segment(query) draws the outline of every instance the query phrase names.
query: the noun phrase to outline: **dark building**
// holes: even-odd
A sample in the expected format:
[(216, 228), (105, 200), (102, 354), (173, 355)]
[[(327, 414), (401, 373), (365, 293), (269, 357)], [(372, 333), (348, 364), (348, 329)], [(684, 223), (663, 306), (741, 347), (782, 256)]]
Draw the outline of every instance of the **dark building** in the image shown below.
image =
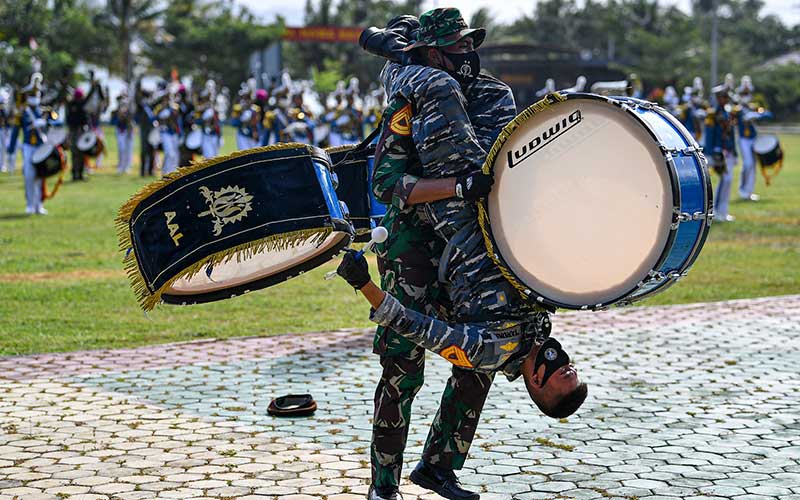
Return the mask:
[(626, 75), (619, 62), (601, 58), (573, 49), (567, 49), (562, 47), (521, 43), (487, 44), (479, 49), (482, 66), (512, 87), (518, 107), (522, 109), (536, 101), (536, 92), (544, 87), (548, 78), (554, 78), (556, 90), (573, 87), (579, 74), (584, 76), (588, 79), (585, 91), (589, 91), (591, 84), (597, 81), (612, 81), (625, 79)]

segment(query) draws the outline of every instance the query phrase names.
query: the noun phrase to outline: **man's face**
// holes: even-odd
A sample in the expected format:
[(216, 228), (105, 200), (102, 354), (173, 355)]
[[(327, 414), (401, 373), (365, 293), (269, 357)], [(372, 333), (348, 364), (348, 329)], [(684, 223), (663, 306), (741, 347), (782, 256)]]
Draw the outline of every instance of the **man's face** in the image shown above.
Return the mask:
[(474, 44), (472, 36), (466, 36), (454, 44), (439, 48), (429, 48), (427, 52), (428, 59), (432, 64), (435, 67), (449, 71), (454, 71), (455, 67), (448, 57), (446, 57), (441, 53), (462, 54), (474, 51)]
[(575, 390), (581, 384), (577, 369), (571, 364), (560, 367), (547, 380), (543, 387), (541, 385), (546, 369), (545, 363), (539, 366), (538, 370), (534, 371), (535, 360), (540, 347), (535, 345), (523, 363), (522, 370), (522, 375), (527, 389), (531, 398), (537, 403), (547, 407), (552, 407), (566, 395)]

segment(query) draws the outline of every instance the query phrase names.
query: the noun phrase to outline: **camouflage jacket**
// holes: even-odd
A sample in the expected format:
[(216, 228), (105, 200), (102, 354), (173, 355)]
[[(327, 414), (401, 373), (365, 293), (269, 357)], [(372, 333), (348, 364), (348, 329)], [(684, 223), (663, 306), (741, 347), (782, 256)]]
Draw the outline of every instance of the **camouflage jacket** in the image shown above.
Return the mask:
[(394, 99), (384, 112), (384, 119), (375, 154), (372, 189), (376, 198), (388, 207), (381, 224), (388, 229), (389, 236), (385, 242), (376, 245), (376, 254), (382, 259), (400, 263), (407, 266), (432, 268), (430, 273), (434, 273), (445, 245), (435, 234), (432, 227), (421, 219), (423, 212), (420, 206), (408, 206), (407, 199), (422, 172), (422, 167), (411, 136), (410, 123), (412, 112), (411, 104), (403, 99)]

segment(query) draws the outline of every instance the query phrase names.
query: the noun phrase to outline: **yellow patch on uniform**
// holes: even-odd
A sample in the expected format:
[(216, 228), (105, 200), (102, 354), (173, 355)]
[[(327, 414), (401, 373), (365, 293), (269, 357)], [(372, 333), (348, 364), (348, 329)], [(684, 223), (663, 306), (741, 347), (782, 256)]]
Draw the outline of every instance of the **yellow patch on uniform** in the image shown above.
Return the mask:
[(519, 344), (518, 342), (508, 342), (508, 343), (501, 345), (500, 348), (501, 349), (508, 352), (513, 350), (516, 349)]
[(466, 353), (459, 347), (455, 345), (451, 345), (440, 352), (441, 356), (456, 366), (464, 368), (473, 368), (473, 366), (467, 357)]
[(409, 103), (392, 115), (390, 122), (390, 129), (393, 133), (404, 136), (411, 136), (411, 121), (412, 111), (411, 104)]

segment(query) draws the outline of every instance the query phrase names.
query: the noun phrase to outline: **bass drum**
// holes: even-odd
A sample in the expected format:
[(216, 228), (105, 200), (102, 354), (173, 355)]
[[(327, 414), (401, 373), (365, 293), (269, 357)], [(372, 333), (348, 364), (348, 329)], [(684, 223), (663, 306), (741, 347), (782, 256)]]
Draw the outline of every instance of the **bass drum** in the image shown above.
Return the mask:
[(333, 186), (330, 158), (324, 150), (307, 145), (291, 143), (255, 149), (244, 154), (204, 161), (185, 168), (145, 188), (121, 208), (117, 221), (121, 247), (127, 251), (126, 268), (144, 310), (152, 309), (159, 301), (175, 304), (191, 304), (221, 300), (277, 284), (327, 262), (352, 241), (354, 230), (345, 217)]
[(665, 290), (687, 273), (703, 246), (711, 223), (712, 195), (706, 161), (692, 135), (669, 112), (649, 102), (628, 98), (608, 98), (590, 94), (550, 94), (527, 109), (505, 128), (492, 149), (483, 170), (494, 173), (495, 182), (489, 197), (478, 206), (488, 251), (512, 284), (528, 299), (551, 307), (600, 310), (612, 305), (625, 305)]

